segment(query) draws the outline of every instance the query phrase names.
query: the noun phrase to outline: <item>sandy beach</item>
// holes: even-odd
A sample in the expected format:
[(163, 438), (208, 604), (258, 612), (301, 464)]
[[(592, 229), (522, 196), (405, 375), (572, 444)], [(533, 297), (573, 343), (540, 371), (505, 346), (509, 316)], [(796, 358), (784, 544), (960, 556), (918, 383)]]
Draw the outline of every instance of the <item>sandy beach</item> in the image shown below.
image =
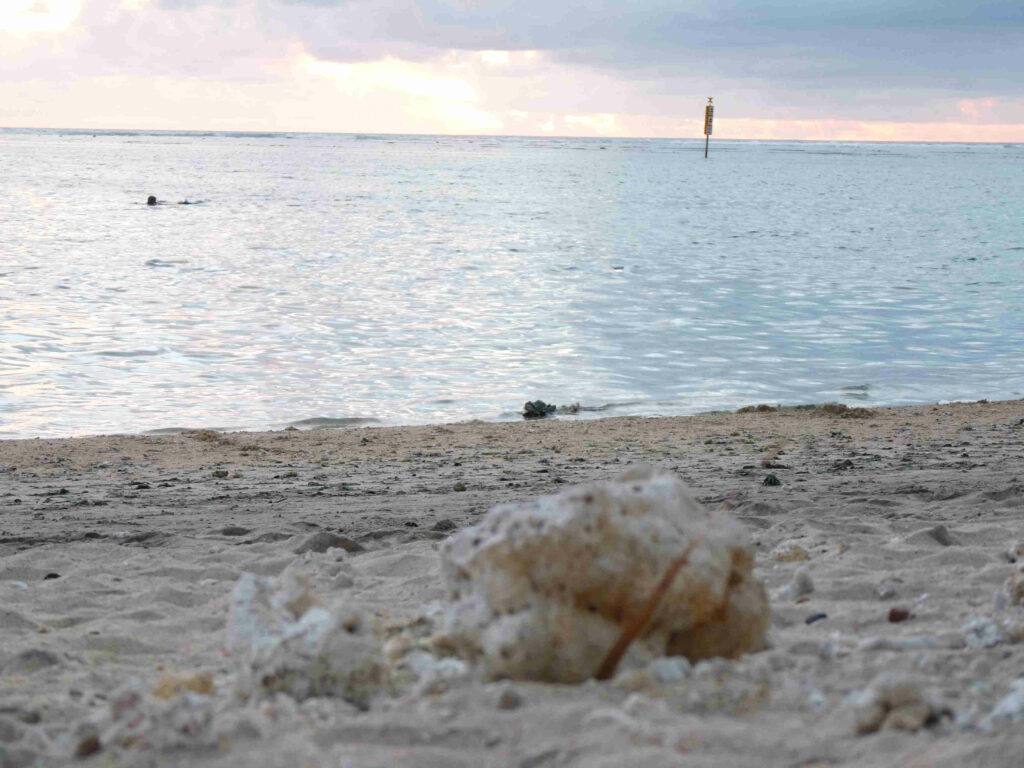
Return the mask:
[[(1024, 400), (870, 409), (839, 408), (769, 409), (674, 418), (634, 418), (254, 433), (185, 432), (181, 434), (0, 441), (0, 766), (62, 765), (273, 766), (514, 766), (518, 768), (642, 766), (1024, 766), (1024, 654), (1024, 608), (1014, 600), (1013, 580), (1024, 546)], [(723, 506), (742, 523), (756, 549), (756, 571), (772, 603), (769, 649), (734, 659), (623, 670), (610, 681), (573, 685), (483, 680), (471, 663), (439, 677), (404, 670), (396, 638), (429, 636), (447, 597), (439, 576), (438, 547), (444, 538), (481, 520), (493, 506), (561, 492), (575, 485), (608, 481), (636, 463), (676, 473), (707, 508)], [(278, 577), (301, 572), (324, 603), (358, 608), (391, 673), (360, 706), (336, 697), (240, 696), (238, 662), (225, 647), (231, 594), (245, 573)], [(903, 728), (865, 729), (860, 713), (886, 673), (920, 696), (928, 716)], [(135, 691), (138, 738), (106, 744), (127, 692)]]

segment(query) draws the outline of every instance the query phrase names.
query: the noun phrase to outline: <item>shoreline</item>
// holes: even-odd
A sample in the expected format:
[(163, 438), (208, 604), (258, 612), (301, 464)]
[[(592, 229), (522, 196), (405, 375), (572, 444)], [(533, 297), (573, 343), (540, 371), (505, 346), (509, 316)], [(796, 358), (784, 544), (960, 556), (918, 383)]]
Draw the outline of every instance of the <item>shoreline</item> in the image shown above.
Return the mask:
[[(674, 417), (626, 417), (325, 430), (221, 433), (205, 430), (170, 436), (115, 436), (0, 441), (0, 729), (0, 749), (45, 766), (66, 764), (92, 722), (102, 722), (128, 685), (146, 693), (168, 674), (209, 674), (207, 744), (175, 732), (157, 715), (190, 699), (150, 700), (145, 745), (99, 744), (106, 765), (271, 766), (572, 766), (723, 764), (753, 767), (821, 763), (837, 766), (897, 766), (920, 760), (931, 766), (1016, 766), (1024, 749), (1020, 726), (994, 716), (1024, 668), (1024, 607), (997, 598), (1024, 556), (1024, 400), (868, 409), (789, 409)], [(633, 669), (604, 684), (491, 683), (468, 674), (435, 687), (395, 684), (377, 691), (364, 712), (337, 698), (239, 703), (237, 661), (225, 653), (225, 623), (234, 590), (244, 572), (276, 577), (300, 571), (326, 602), (360, 607), (386, 639), (434, 627), (446, 598), (438, 572), (437, 545), (451, 533), (479, 521), (494, 505), (558, 493), (578, 484), (607, 481), (638, 462), (672, 471), (708, 509), (726, 502), (756, 549), (755, 574), (767, 588), (773, 616), (768, 650), (732, 660), (703, 662), (659, 683)], [(935, 720), (926, 726), (859, 734), (853, 703), (892, 673), (935, 701)], [(313, 535), (342, 535), (350, 547), (298, 553)], [(791, 587), (802, 579), (812, 587), (795, 598)]]
[(115, 431), (56, 436), (0, 436), (0, 443), (36, 440), (75, 440), (116, 437), (142, 438), (155, 437), (172, 437), (190, 433), (210, 431), (220, 434), (266, 434), (284, 431), (318, 432), (345, 431), (364, 429), (403, 429), (407, 428), (458, 427), (483, 424), (510, 425), (540, 421), (570, 424), (617, 419), (685, 419), (744, 413), (754, 410), (777, 412), (808, 412), (834, 406), (851, 409), (880, 410), (957, 406), (978, 403), (1013, 403), (1024, 398), (997, 400), (984, 398), (976, 400), (945, 400), (897, 404), (872, 404), (866, 400), (847, 403), (832, 401), (816, 403), (780, 404), (761, 403), (749, 404), (732, 409), (713, 409), (688, 413), (619, 414), (607, 413), (631, 403), (614, 403), (597, 406), (582, 406), (578, 403), (557, 406), (558, 410), (549, 417), (540, 419), (525, 419), (519, 411), (515, 417), (506, 413), (493, 418), (469, 417), (455, 421), (433, 421), (397, 423), (373, 416), (313, 416), (275, 425), (251, 427), (215, 426), (175, 426), (157, 427), (136, 431)]

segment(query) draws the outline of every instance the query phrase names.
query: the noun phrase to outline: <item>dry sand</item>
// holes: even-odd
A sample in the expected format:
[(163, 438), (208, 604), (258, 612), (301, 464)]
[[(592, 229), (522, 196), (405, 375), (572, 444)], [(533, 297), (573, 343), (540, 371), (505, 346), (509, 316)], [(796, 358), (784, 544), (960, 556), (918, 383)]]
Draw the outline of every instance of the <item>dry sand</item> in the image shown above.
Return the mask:
[[(104, 745), (81, 764), (215, 766), (672, 766), (1024, 766), (1024, 735), (1019, 721), (987, 717), (1024, 671), (1024, 607), (997, 604), (994, 595), (1017, 568), (1009, 553), (1024, 537), (1024, 401), (878, 409), (856, 414), (798, 410), (672, 418), (553, 421), (302, 432), (217, 433), (0, 442), (0, 766), (64, 765), (123, 686), (134, 679), (147, 691), (168, 673), (210, 671), (215, 685), (217, 745), (130, 749)], [(244, 571), (273, 576), (298, 563), (327, 600), (346, 598), (369, 609), (384, 632), (428, 620), (445, 598), (438, 576), (436, 543), (450, 531), (471, 524), (495, 504), (558, 492), (572, 484), (609, 479), (637, 461), (673, 470), (711, 507), (727, 500), (758, 546), (757, 574), (767, 585), (774, 613), (769, 650), (732, 661), (703, 662), (673, 681), (630, 670), (611, 681), (573, 686), (478, 681), (471, 675), (431, 687), (399, 686), (374, 698), (368, 712), (336, 699), (242, 703), (231, 693), (236, 668), (223, 649), (229, 596)], [(937, 722), (919, 730), (856, 735), (853, 700), (885, 671), (903, 675), (936, 703)], [(362, 552), (293, 553), (311, 532), (337, 532), (363, 546)], [(814, 590), (800, 598), (786, 589), (800, 567), (810, 576)], [(887, 620), (893, 607), (911, 615), (898, 623)]]

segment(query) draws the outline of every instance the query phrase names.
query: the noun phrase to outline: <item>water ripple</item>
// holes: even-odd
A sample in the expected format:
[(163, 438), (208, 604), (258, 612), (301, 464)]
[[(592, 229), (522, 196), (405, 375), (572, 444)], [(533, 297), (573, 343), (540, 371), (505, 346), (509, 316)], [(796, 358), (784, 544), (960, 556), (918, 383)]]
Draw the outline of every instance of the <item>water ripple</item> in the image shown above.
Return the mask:
[[(520, 139), (159, 134), (4, 132), (0, 148), (0, 241), (8, 245), (0, 281), (0, 435), (28, 437), (216, 425), (254, 428), (515, 418), (526, 398), (584, 405), (572, 419), (604, 415), (684, 413), (763, 402), (800, 403), (839, 399), (864, 404), (1022, 395), (1024, 382), (1018, 355), (1024, 341), (1024, 223), (1004, 203), (1024, 198), (1024, 181), (1002, 147), (769, 143), (728, 143), (707, 163), (693, 142)], [(205, 201), (203, 206), (145, 206), (146, 195)]]

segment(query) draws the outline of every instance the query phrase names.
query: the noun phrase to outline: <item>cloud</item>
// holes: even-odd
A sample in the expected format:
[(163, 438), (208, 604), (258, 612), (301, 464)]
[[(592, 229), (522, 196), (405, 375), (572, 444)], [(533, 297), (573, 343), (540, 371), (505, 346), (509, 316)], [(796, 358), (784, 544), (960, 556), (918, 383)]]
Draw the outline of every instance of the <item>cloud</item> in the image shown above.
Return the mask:
[[(748, 135), (847, 135), (865, 120), (878, 126), (907, 126), (906, 135), (925, 135), (941, 124), (990, 126), (1001, 135), (1024, 122), (1024, 58), (1019, 52), (1024, 12), (1019, 0), (990, 0), (982, 4), (937, 4), (930, 0), (633, 0), (630, 4), (605, 0), (193, 0), (0, 0), (0, 80), (8, 95), (42, 89), (34, 98), (0, 106), (0, 116), (33, 113), (73, 115), (56, 102), (95, 99), (104, 87), (121, 89), (99, 99), (120, 119), (134, 121), (133, 103), (142, 117), (167, 124), (176, 98), (192, 127), (233, 122), (232, 114), (253, 116), (262, 100), (261, 128), (288, 130), (369, 130), (368, 110), (392, 130), (603, 135), (699, 135), (699, 115), (705, 96), (714, 95), (719, 108), (715, 132), (741, 128)], [(349, 105), (343, 110), (322, 110), (323, 100)], [(235, 88), (243, 109), (228, 95)], [(889, 135), (888, 127), (864, 135)]]
[[(1019, 0), (995, 0), (982, 4), (937, 4), (930, 0), (843, 0), (808, 2), (773, 0), (634, 0), (630, 4), (609, 0), (282, 0), (155, 0), (163, 11), (196, 13), (205, 7), (235, 14), (239, 19), (259, 15), (272, 39), (287, 37), (320, 59), (341, 62), (371, 61), (390, 56), (413, 62), (431, 61), (452, 51), (544, 51), (551, 63), (600, 72), (641, 89), (648, 96), (694, 95), (690, 84), (703, 81), (700, 93), (711, 87), (743, 115), (779, 118), (818, 115), (903, 120), (957, 117), (955, 103), (964, 98), (1024, 96), (1024, 56), (1020, 55), (1024, 10)], [(761, 95), (753, 99), (736, 100), (744, 91)]]
[[(269, 0), (263, 7), (293, 24), (312, 45), (330, 47), (332, 39), (357, 40), (364, 44), (403, 44), (432, 49), (542, 49), (571, 60), (617, 67), (636, 66), (663, 68), (685, 63), (710, 72), (742, 62), (747, 72), (776, 71), (780, 74), (857, 71), (862, 67), (891, 72), (894, 77), (919, 76), (922, 63), (942, 62), (935, 75), (950, 71), (950, 54), (967, 55), (971, 62), (994, 62), (991, 45), (1008, 52), (1019, 43), (1019, 33), (1024, 27), (1024, 11), (1018, 0), (996, 0), (982, 4), (938, 4), (931, 0), (833, 0), (826, 1), (738, 0), (719, 2), (684, 0), (634, 0), (629, 4), (613, 0), (578, 0), (574, 2), (535, 0), (500, 0), (494, 3), (471, 0)], [(1020, 56), (1001, 61), (1001, 68), (1021, 69)], [(935, 43), (953, 46), (935, 50)]]

